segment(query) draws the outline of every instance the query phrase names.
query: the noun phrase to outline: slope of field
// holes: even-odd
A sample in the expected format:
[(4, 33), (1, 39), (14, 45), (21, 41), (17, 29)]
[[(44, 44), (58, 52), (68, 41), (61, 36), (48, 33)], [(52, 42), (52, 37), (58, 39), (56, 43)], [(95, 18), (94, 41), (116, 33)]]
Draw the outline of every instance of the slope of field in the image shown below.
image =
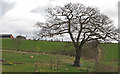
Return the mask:
[[(41, 41), (25, 40), (22, 40), (21, 39), (20, 44), (19, 48), (20, 46), (19, 50), (24, 51), (22, 50), (27, 51), (33, 51), (46, 52), (50, 52), (56, 50), (64, 50), (64, 48), (66, 44), (66, 42), (55, 42)], [(12, 39), (2, 39), (2, 49), (8, 49), (13, 50), (17, 50), (18, 46), (17, 41)], [(70, 48), (71, 49), (73, 49), (72, 45)]]
[[(48, 53), (52, 51), (54, 51), (58, 53), (59, 54), (62, 50), (64, 54), (66, 52), (68, 52), (69, 50), (70, 54), (76, 54), (72, 51), (70, 50), (74, 50), (74, 47), (72, 46), (68, 47), (70, 46), (67, 47), (68, 43), (66, 42), (55, 42), (41, 41), (24, 40), (21, 40), (20, 43), (20, 49), (18, 50), (23, 51), (33, 51), (33, 52), (37, 51), (47, 53), (48, 51)], [(104, 58), (105, 60), (109, 60), (110, 61), (111, 59), (116, 60), (118, 59), (118, 44), (116, 43), (107, 43), (105, 44), (100, 44), (99, 47), (102, 51), (103, 54), (104, 52)], [(17, 50), (18, 47), (16, 41), (12, 39), (2, 39), (2, 49), (6, 49), (10, 50), (8, 49), (13, 50)]]
[(104, 52), (105, 56), (103, 56), (107, 59), (105, 60), (112, 60), (110, 59), (117, 60), (118, 60), (118, 44), (116, 43), (110, 43), (106, 44), (102, 44), (101, 43), (100, 48), (104, 50)]
[(109, 65), (113, 65), (118, 66), (118, 44), (116, 43), (108, 43), (106, 44), (100, 44), (101, 54), (101, 61)]

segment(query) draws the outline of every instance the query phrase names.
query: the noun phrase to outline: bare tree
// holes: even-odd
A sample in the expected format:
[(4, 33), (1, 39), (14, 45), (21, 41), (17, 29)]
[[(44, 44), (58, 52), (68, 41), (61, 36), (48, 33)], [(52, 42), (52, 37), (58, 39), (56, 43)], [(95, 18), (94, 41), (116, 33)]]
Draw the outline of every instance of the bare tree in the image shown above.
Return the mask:
[(80, 66), (80, 60), (82, 51), (81, 51), (84, 44), (89, 41), (94, 40), (100, 40), (107, 41), (111, 39), (116, 40), (117, 38), (116, 39), (117, 32), (114, 26), (113, 25), (112, 21), (105, 15), (100, 13), (100, 12), (97, 8), (91, 7), (87, 7), (82, 4), (77, 3), (73, 4), (72, 3), (68, 3), (62, 7), (58, 6), (54, 8), (49, 8), (47, 9), (48, 13), (47, 19), (45, 23), (39, 22), (36, 24), (40, 29), (37, 33), (38, 36), (42, 38), (43, 37), (52, 37), (56, 35), (68, 34), (70, 37), (75, 48), (76, 54), (74, 64), (74, 66)]

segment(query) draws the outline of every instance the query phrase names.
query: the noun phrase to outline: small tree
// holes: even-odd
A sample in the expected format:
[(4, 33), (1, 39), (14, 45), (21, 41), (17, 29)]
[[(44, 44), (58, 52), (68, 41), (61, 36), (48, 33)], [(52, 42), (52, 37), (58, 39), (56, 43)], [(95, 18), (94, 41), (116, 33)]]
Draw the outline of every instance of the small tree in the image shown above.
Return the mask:
[(13, 42), (15, 45), (18, 52), (20, 49), (21, 39), (17, 38), (15, 38), (14, 37)]
[(74, 46), (76, 53), (74, 64), (74, 66), (80, 66), (80, 60), (82, 52), (82, 48), (85, 43), (92, 40), (101, 40), (105, 41), (112, 40), (116, 40), (117, 31), (113, 25), (112, 21), (105, 15), (100, 13), (100, 12), (97, 8), (91, 7), (87, 7), (82, 4), (77, 3), (73, 4), (72, 3), (68, 3), (62, 7), (58, 6), (54, 8), (49, 8), (47, 9), (48, 13), (48, 17), (45, 23), (39, 22), (38, 21), (37, 25), (40, 29), (41, 30), (37, 32), (37, 35), (41, 37), (41, 38), (50, 36), (51, 37), (55, 36), (56, 35), (68, 34), (70, 37)]

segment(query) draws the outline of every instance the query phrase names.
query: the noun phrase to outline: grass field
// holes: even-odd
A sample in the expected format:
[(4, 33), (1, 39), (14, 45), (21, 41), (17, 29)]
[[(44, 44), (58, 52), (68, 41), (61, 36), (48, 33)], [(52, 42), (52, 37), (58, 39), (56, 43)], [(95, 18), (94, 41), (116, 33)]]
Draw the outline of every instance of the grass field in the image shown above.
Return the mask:
[(101, 52), (101, 61), (106, 64), (116, 66), (118, 66), (118, 44), (116, 43), (111, 43), (109, 44), (102, 44), (99, 46), (102, 51)]
[[(37, 48), (37, 51), (42, 52), (50, 52), (56, 50), (61, 50), (62, 49), (63, 50), (65, 45), (67, 44), (64, 42), (54, 42), (40, 41), (26, 40), (21, 40), (20, 43), (20, 50), (23, 51), (23, 50), (26, 51), (36, 51)], [(2, 49), (8, 49), (13, 50), (17, 50), (17, 45), (15, 40), (11, 39), (3, 39), (2, 42)], [(69, 50), (73, 49), (72, 45), (69, 49)]]
[(106, 56), (104, 56), (106, 60), (112, 60), (110, 59), (117, 60), (118, 58), (118, 44), (116, 43), (112, 43), (108, 44), (102, 44), (101, 43), (100, 48), (103, 49)]
[[(57, 60), (59, 60), (59, 70), (60, 72), (64, 72), (66, 68), (67, 69), (69, 70), (65, 72), (80, 72), (80, 70), (85, 70), (85, 68), (90, 71), (93, 71), (94, 67), (94, 63), (93, 61), (89, 61), (82, 59), (81, 60), (81, 61), (83, 65), (84, 66), (79, 67), (81, 68), (75, 67), (73, 67), (71, 63), (73, 63), (74, 59), (74, 57), (59, 55), (45, 55), (39, 54), (37, 58), (37, 55), (35, 54), (29, 54), (29, 53), (24, 55), (21, 53), (18, 54), (17, 52), (8, 52), (4, 51), (3, 54), (3, 58), (7, 60), (6, 61), (12, 62), (15, 63), (24, 63), (24, 64), (8, 65), (3, 65), (3, 72), (22, 72), (20, 71), (25, 72), (34, 72), (35, 68), (35, 63), (38, 62), (39, 62), (38, 65), (37, 71), (44, 72), (55, 72), (58, 70), (54, 70), (52, 69), (51, 71), (50, 67), (51, 57), (53, 60), (53, 68), (57, 68)], [(91, 69), (89, 69), (87, 64), (89, 64), (91, 67)], [(35, 57), (31, 58), (30, 57), (31, 55)], [(36, 60), (38, 57), (38, 61), (36, 61)]]
[[(54, 55), (47, 55), (39, 54), (39, 58), (38, 58), (39, 60), (38, 61), (39, 63), (37, 71), (46, 72), (56, 72), (57, 70), (50, 69), (50, 62), (52, 57), (54, 61), (54, 67), (58, 66), (57, 65), (57, 62), (58, 58), (56, 57), (59, 57), (60, 63), (60, 72), (66, 71), (65, 70), (67, 67), (68, 71), (69, 72), (83, 72), (83, 70), (88, 69), (90, 71), (94, 71), (95, 67), (94, 65), (95, 61), (90, 61), (82, 59), (81, 60), (81, 61), (83, 65), (79, 68), (80, 67), (75, 67), (71, 66), (74, 60), (74, 58), (73, 56), (59, 55), (58, 54)], [(14, 62), (18, 62), (18, 63), (20, 62), (25, 64), (8, 65), (3, 65), (3, 72), (34, 72), (36, 59), (37, 58), (36, 54), (29, 53), (29, 54), (24, 55), (21, 53), (18, 54), (17, 52), (5, 51), (3, 51), (3, 58), (7, 60), (7, 61)], [(61, 50), (65, 50), (66, 42), (55, 42), (39, 41), (25, 40), (21, 40), (20, 47), (20, 51), (30, 51), (34, 52), (37, 51), (43, 53), (43, 52), (46, 53), (50, 53), (52, 51), (57, 51), (59, 52)], [(99, 47), (101, 51), (100, 61), (106, 65), (111, 66), (118, 67), (118, 44), (116, 43), (108, 43), (104, 44), (100, 44)], [(17, 50), (17, 48), (16, 41), (11, 39), (2, 39), (2, 49), (5, 50), (3, 49), (12, 50)], [(74, 49), (71, 45), (70, 47), (66, 49), (67, 51), (74, 50)], [(28, 57), (30, 56), (32, 55), (35, 57), (33, 58)], [(91, 67), (91, 69), (88, 68), (89, 64)]]

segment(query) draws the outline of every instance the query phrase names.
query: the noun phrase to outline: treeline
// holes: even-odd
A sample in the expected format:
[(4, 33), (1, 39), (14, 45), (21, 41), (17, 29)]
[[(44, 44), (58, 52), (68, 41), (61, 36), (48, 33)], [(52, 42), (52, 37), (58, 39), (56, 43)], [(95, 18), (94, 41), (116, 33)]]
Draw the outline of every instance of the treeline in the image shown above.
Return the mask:
[[(50, 39), (52, 40), (44, 39), (42, 40), (38, 39), (34, 39), (32, 40), (39, 41), (43, 41), (54, 42), (73, 42), (71, 41), (66, 41), (62, 39), (61, 40), (57, 39), (56, 40)], [(30, 40), (30, 39), (29, 38), (29, 40)]]

